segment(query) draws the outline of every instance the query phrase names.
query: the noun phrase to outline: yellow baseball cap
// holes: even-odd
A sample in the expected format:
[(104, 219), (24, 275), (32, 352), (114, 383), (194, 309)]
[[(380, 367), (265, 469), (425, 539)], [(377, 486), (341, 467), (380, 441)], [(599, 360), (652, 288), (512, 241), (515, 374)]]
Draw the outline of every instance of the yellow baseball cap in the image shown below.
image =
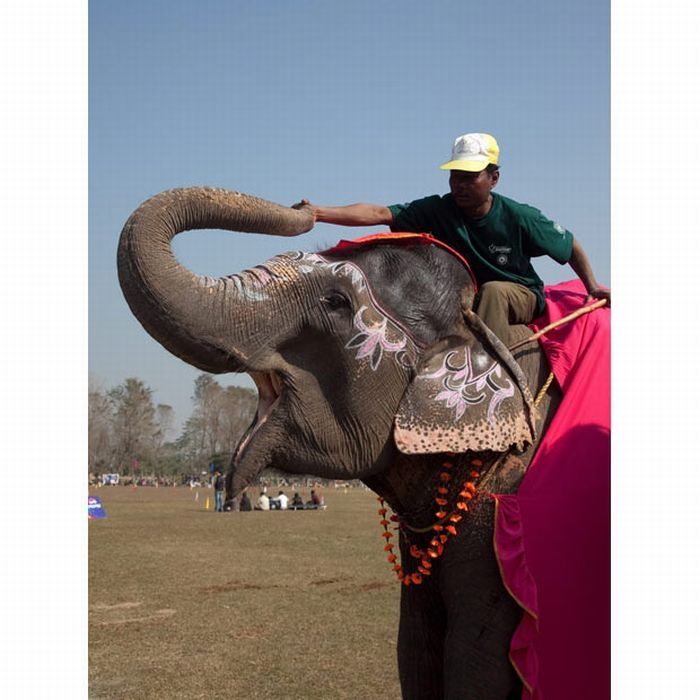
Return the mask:
[(483, 133), (469, 133), (458, 137), (454, 143), (450, 160), (439, 167), (444, 170), (459, 170), (471, 172), (479, 172), (483, 170), (490, 164), (498, 164), (499, 148), (495, 138), (489, 134)]

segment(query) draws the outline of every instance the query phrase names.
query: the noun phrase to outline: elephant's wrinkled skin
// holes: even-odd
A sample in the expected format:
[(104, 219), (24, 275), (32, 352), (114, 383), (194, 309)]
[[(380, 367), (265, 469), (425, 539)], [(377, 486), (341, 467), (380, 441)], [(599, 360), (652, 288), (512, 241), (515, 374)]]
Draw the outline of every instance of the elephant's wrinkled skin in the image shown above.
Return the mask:
[[(526, 346), (513, 357), (469, 310), (474, 295), (468, 272), (449, 252), (432, 245), (384, 243), (369, 247), (325, 254), (291, 253), (278, 256), (255, 268), (219, 279), (196, 276), (176, 262), (169, 243), (177, 232), (202, 227), (293, 236), (312, 228), (311, 215), (237, 193), (207, 188), (190, 188), (162, 193), (141, 205), (125, 225), (118, 249), (119, 280), (131, 309), (150, 334), (178, 357), (207, 372), (249, 372), (260, 389), (257, 417), (236, 450), (227, 479), (227, 498), (235, 495), (268, 467), (327, 478), (362, 479), (412, 528), (429, 528), (435, 521), (433, 501), (445, 452), (456, 453), (450, 497), (452, 504), (475, 456), (485, 462), (477, 481), (478, 495), (430, 576), (419, 586), (402, 587), (398, 654), (402, 693), (408, 699), (517, 697), (519, 682), (508, 660), (508, 645), (521, 613), (503, 587), (492, 548), (493, 503), (487, 493), (515, 490), (557, 399), (552, 388), (535, 416), (531, 397), (549, 372), (538, 348)], [(411, 543), (425, 547), (432, 535), (401, 531), (401, 557), (408, 570), (412, 570)], [(514, 446), (522, 453), (491, 473), (487, 468), (497, 454)]]

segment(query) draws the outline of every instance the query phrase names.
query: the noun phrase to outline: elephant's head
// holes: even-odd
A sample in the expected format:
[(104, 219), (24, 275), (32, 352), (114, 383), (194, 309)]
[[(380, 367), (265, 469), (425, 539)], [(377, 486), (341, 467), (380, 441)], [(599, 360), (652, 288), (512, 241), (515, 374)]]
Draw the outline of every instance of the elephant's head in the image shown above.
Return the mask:
[(385, 469), (399, 450), (412, 454), (504, 448), (533, 440), (531, 398), (524, 378), (509, 353), (468, 309), (473, 295), (468, 271), (453, 255), (435, 246), (382, 244), (316, 253), (295, 252), (277, 256), (250, 270), (217, 279), (198, 276), (181, 267), (172, 254), (170, 239), (180, 231), (203, 228), (291, 235), (311, 229), (313, 222), (307, 211), (290, 209), (237, 193), (201, 187), (167, 192), (148, 200), (130, 217), (122, 232), (118, 256), (119, 278), (128, 303), (148, 332), (175, 355), (207, 372), (248, 372), (260, 390), (256, 418), (236, 449), (228, 482), (229, 497), (240, 491), (266, 467), (333, 478), (366, 478)]

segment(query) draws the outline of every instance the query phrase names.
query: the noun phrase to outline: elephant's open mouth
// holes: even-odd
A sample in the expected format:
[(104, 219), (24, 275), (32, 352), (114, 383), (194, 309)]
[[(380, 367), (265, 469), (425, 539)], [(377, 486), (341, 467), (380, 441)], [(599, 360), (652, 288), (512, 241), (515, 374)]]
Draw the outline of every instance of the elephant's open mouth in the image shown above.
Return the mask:
[(255, 420), (239, 443), (233, 460), (234, 464), (239, 462), (245, 450), (252, 438), (265, 423), (279, 402), (282, 394), (283, 384), (279, 374), (273, 370), (265, 372), (259, 371), (249, 371), (250, 375), (257, 387), (259, 395)]

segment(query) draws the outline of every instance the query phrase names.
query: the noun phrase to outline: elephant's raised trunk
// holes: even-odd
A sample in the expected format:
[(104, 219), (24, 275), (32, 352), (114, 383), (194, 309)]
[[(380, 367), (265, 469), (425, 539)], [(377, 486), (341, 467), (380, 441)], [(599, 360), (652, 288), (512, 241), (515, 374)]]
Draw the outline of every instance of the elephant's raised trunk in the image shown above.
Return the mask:
[(241, 193), (215, 188), (193, 187), (167, 191), (148, 199), (130, 217), (122, 230), (118, 250), (118, 272), (120, 284), (130, 308), (150, 335), (178, 357), (205, 371), (215, 373), (238, 371), (247, 368), (244, 338), (237, 337), (231, 321), (236, 317), (245, 315), (245, 300), (241, 298), (240, 288), (228, 278), (213, 279), (196, 275), (185, 268), (176, 260), (171, 247), (171, 239), (180, 232), (196, 229), (214, 229), (282, 235), (295, 235), (313, 228), (313, 219), (308, 211), (292, 209)]

